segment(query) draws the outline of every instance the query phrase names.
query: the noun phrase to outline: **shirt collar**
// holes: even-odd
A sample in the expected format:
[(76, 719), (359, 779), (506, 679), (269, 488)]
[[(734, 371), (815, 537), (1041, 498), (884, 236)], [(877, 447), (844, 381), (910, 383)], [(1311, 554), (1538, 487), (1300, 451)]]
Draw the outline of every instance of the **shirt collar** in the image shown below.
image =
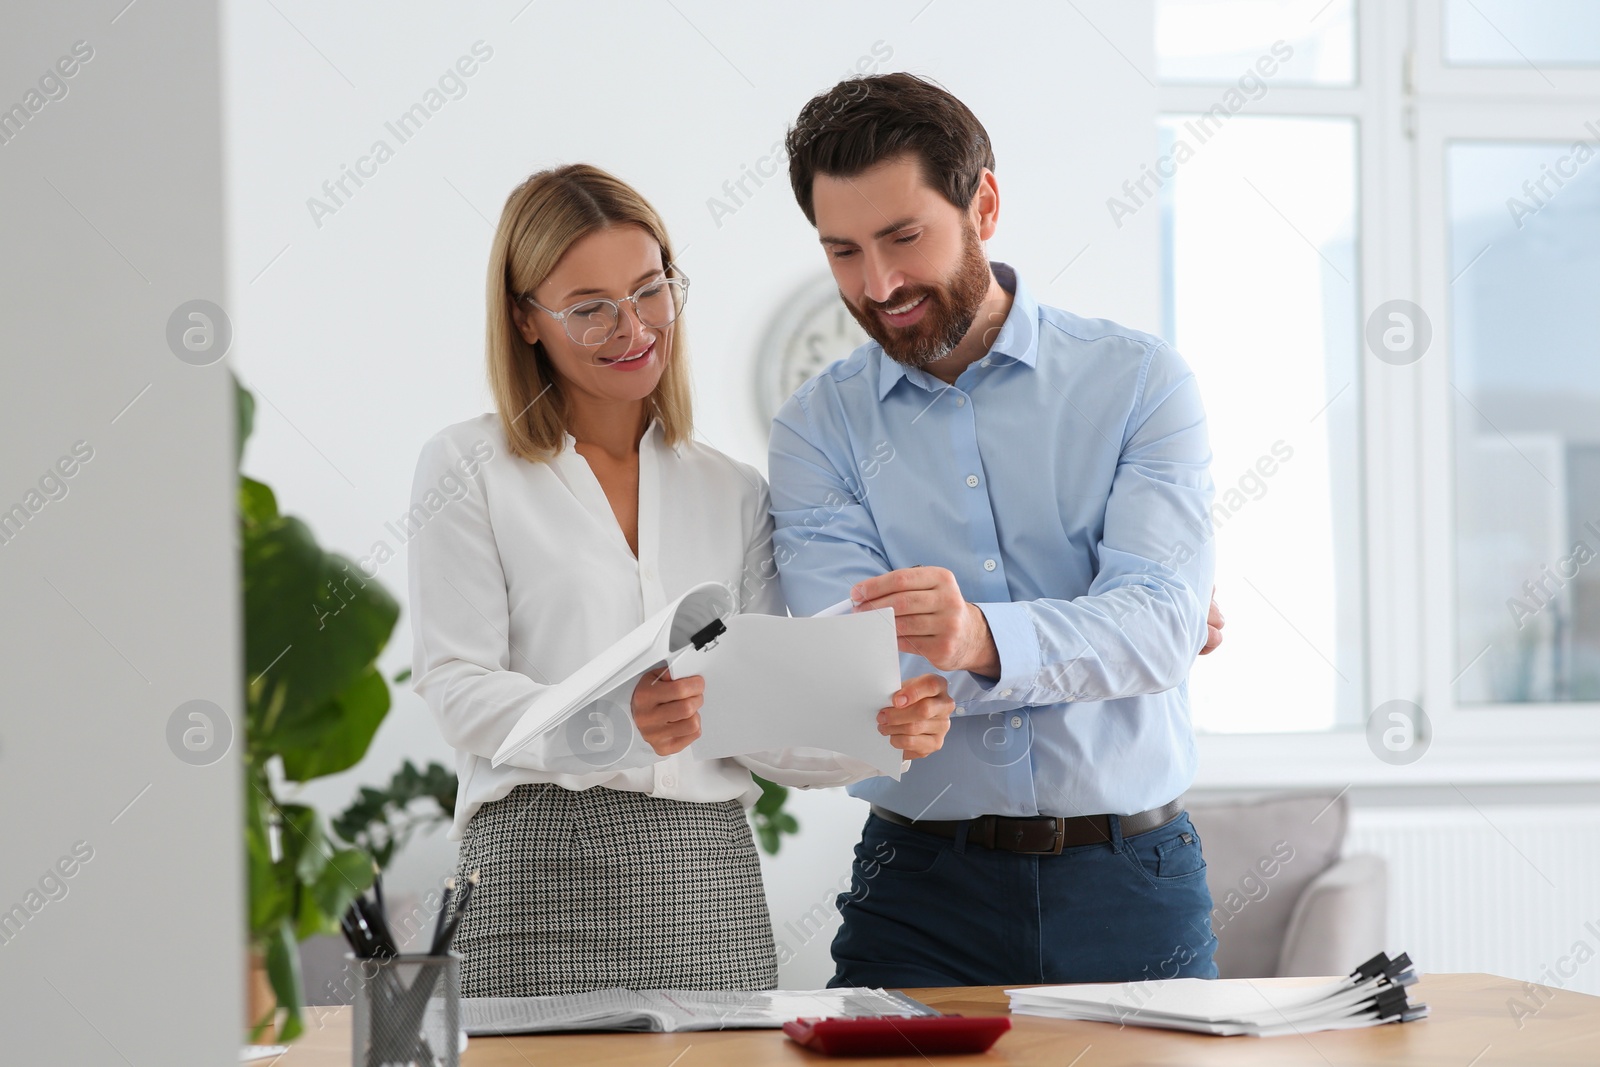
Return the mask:
[[(641, 448), (645, 447), (646, 443), (661, 450), (669, 450), (676, 456), (683, 456), (684, 442), (668, 447), (665, 442), (665, 427), (659, 415), (653, 417), (641, 439)], [(563, 434), (563, 450), (575, 451), (576, 439), (569, 431)]]
[[(1011, 265), (991, 260), (990, 265), (999, 284), (1013, 295), (1012, 307), (989, 352), (989, 357), (1002, 356), (1031, 367), (1037, 366), (1038, 305)], [(942, 390), (946, 384), (924, 370), (908, 368), (887, 356), (877, 343), (873, 342), (879, 366), (879, 384), (878, 397), (881, 402), (902, 378), (930, 391)]]
[(653, 438), (659, 448), (663, 450), (670, 450), (674, 455), (682, 456), (684, 449), (684, 441), (670, 446), (666, 445), (666, 433), (664, 423), (659, 415), (653, 417), (651, 423), (645, 432), (645, 439)]

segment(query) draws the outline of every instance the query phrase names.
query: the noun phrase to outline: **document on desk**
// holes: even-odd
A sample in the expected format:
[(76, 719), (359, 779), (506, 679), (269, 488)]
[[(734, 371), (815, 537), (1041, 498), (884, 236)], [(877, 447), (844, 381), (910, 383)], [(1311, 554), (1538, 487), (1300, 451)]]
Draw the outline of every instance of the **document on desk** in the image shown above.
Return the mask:
[(1406, 953), (1392, 960), (1381, 952), (1347, 977), (1325, 981), (1284, 983), (1278, 980), (1174, 978), (1140, 982), (1046, 986), (1009, 989), (1011, 1013), (1189, 1031), (1220, 1036), (1276, 1037), (1414, 1021), (1427, 1017), (1428, 1005), (1409, 1002), (1407, 990), (1418, 978)]
[(901, 993), (869, 988), (837, 988), (812, 991), (709, 991), (612, 989), (553, 996), (461, 998), (459, 1019), (461, 1027), (470, 1036), (569, 1031), (672, 1032), (732, 1029), (777, 1029), (796, 1018), (936, 1016), (940, 1013)]
[(670, 664), (674, 678), (703, 675), (707, 685), (701, 712), (702, 734), (689, 751), (695, 758), (708, 759), (793, 747), (815, 748), (856, 758), (898, 780), (903, 756), (877, 728), (876, 712), (887, 706), (901, 683), (893, 609), (809, 618), (737, 613), (730, 589), (710, 581), (690, 589), (531, 703), (491, 760), (497, 768), (543, 733), (557, 728), (598, 699), (608, 696), (625, 705), (643, 673)]

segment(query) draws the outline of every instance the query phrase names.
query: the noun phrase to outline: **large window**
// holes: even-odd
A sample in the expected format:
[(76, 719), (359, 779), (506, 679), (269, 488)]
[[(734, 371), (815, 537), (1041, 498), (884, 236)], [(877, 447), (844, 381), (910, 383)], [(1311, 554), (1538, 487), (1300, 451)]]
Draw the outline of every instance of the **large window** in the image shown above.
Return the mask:
[(1351, 4), (1342, 0), (1165, 0), (1159, 7), (1158, 48), (1169, 108), (1161, 123), (1162, 194), (1166, 333), (1199, 375), (1207, 405), (1217, 497), (1213, 510), (1219, 595), (1233, 634), (1249, 635), (1192, 672), (1191, 697), (1196, 727), (1213, 732), (1317, 731), (1359, 720), (1365, 699), (1361, 541), (1358, 187), (1358, 125), (1356, 114), (1289, 114), (1272, 98), (1287, 86), (1353, 86), (1356, 54)]
[[(1197, 726), (1223, 732), (1325, 729), (1358, 716), (1362, 695), (1360, 608), (1358, 395), (1355, 128), (1350, 118), (1238, 116), (1216, 129), (1167, 185), (1168, 335), (1194, 368), (1205, 393), (1217, 494), (1212, 514), (1224, 611), (1235, 632), (1250, 635), (1193, 673), (1190, 692)], [(1197, 140), (1204, 114), (1176, 115), (1163, 120), (1164, 155)]]
[[(1305, 743), (1214, 739), (1212, 753), (1288, 753), (1281, 775), (1381, 781), (1407, 758), (1367, 751), (1373, 715), (1403, 705), (1436, 755), (1420, 769), (1438, 781), (1515, 775), (1540, 766), (1589, 767), (1600, 748), (1600, 3), (1593, 0), (1304, 0), (1157, 0), (1166, 332), (1200, 375), (1212, 433), (1218, 494), (1218, 592), (1234, 641), (1193, 672), (1195, 723), (1208, 736), (1298, 732)], [(1293, 456), (1256, 465), (1281, 440)]]
[(1470, 704), (1600, 701), (1600, 164), (1568, 143), (1547, 141), (1455, 142), (1445, 152), (1448, 210), (1453, 441), (1458, 700)]

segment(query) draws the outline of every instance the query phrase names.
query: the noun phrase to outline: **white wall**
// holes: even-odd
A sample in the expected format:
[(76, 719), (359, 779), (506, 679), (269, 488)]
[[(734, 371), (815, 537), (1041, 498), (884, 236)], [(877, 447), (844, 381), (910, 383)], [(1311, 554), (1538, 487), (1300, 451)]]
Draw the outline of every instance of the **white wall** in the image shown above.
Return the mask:
[[(181, 360), (166, 337), (170, 315), (190, 299), (225, 302), (217, 9), (211, 2), (119, 3), (9, 4), (0, 43), (0, 109), (27, 108), (0, 138), (0, 317), (5, 326), (0, 394), (0, 513), (24, 509), (0, 537), (0, 680), (0, 1031), (7, 1063), (196, 1065), (235, 1062), (244, 1024), (238, 592), (231, 384), (217, 349)], [(209, 701), (213, 734), (184, 749), (189, 701)]]
[[(866, 63), (934, 76), (974, 108), (995, 141), (1004, 210), (991, 255), (1016, 265), (1042, 300), (1150, 330), (1158, 328), (1157, 213), (1143, 211), (1117, 230), (1104, 202), (1155, 155), (1153, 17), (1151, 0), (991, 5), (957, 0), (772, 5), (696, 0), (663, 4), (509, 0), (488, 5), (255, 3), (225, 4), (230, 268), (241, 374), (262, 401), (245, 469), (275, 487), (282, 507), (307, 519), (323, 543), (359, 559), (381, 538), (399, 549), (383, 522), (404, 512), (419, 445), (441, 426), (489, 409), (482, 373), (484, 277), (492, 226), (508, 191), (531, 171), (562, 162), (591, 161), (636, 184), (665, 216), (693, 284), (689, 317), (701, 438), (764, 470), (766, 431), (754, 409), (755, 368), (762, 331), (792, 288), (827, 268), (781, 172), (729, 216), (715, 220), (706, 202), (771, 151), (804, 100)], [(800, 917), (843, 875), (865, 806), (839, 794), (796, 799), (805, 834), (767, 868), (775, 926)], [(324, 810), (337, 811), (361, 782), (383, 782), (402, 759), (449, 759), (425, 706), (399, 687), (394, 708), (362, 765), (307, 792)], [(407, 144), (384, 128), (480, 40), (493, 53)], [(382, 138), (395, 154), (318, 225), (306, 203)], [(392, 881), (418, 889), (451, 870), (454, 853), (440, 835), (401, 860)], [(789, 987), (825, 981), (828, 934), (813, 939), (781, 976)], [(404, 615), (384, 662), (390, 674), (406, 665), (411, 645)], [(403, 598), (404, 550), (378, 576)]]

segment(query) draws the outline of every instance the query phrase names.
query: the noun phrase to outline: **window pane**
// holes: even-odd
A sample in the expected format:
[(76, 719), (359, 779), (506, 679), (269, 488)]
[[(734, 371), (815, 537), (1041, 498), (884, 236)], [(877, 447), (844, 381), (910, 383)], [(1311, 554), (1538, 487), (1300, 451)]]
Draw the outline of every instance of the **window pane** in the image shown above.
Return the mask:
[(1464, 703), (1600, 700), (1600, 300), (1600, 165), (1586, 144), (1524, 143), (1456, 143), (1448, 149), (1451, 287), (1452, 391), (1457, 577), (1457, 699)]
[[(1251, 71), (1269, 84), (1350, 85), (1355, 79), (1354, 0), (1157, 0), (1157, 48), (1159, 77), (1165, 81), (1234, 83)], [(1256, 65), (1265, 56), (1268, 63), (1257, 69)]]
[(1446, 0), (1444, 15), (1444, 50), (1446, 64), (1465, 66), (1582, 66), (1600, 64), (1600, 3), (1595, 0)]
[(1347, 119), (1234, 117), (1208, 133), (1200, 117), (1176, 115), (1163, 119), (1163, 170), (1175, 172), (1162, 190), (1167, 277), (1166, 333), (1195, 370), (1206, 402), (1217, 494), (1212, 516), (1218, 558), (1217, 595), (1227, 622), (1227, 643), (1193, 670), (1190, 685), (1196, 727), (1215, 732), (1314, 730), (1360, 720), (1364, 670), (1361, 608), (1359, 403), (1355, 229), (1356, 207), (1355, 124)]

